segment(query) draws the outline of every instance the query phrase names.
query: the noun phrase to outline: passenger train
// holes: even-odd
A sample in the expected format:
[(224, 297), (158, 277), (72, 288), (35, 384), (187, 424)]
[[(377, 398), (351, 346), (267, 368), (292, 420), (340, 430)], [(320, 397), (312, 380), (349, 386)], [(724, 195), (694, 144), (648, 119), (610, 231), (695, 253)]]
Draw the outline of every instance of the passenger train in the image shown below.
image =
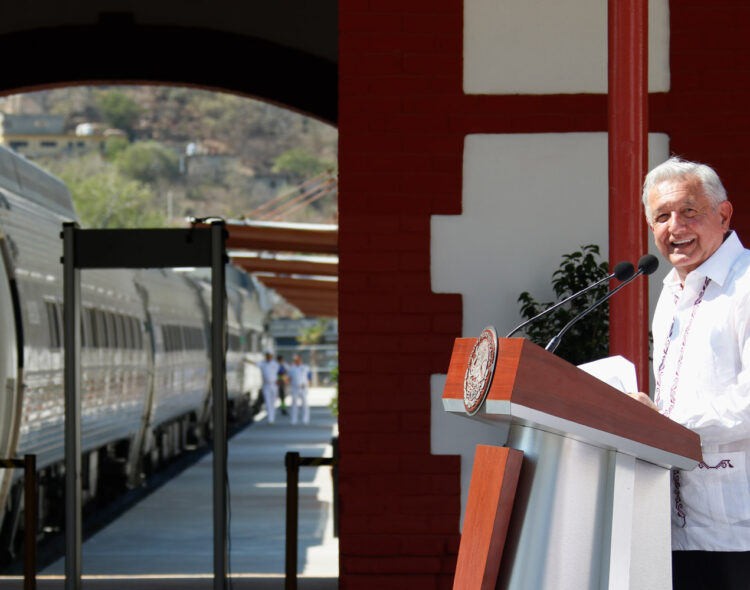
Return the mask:
[[(162, 462), (210, 437), (210, 271), (145, 270), (86, 270), (81, 272), (81, 405), (82, 485), (84, 502), (110, 497), (126, 486), (135, 486)], [(0, 427), (0, 458), (36, 454), (40, 526), (56, 528), (62, 525), (64, 477), (64, 422), (61, 233), (63, 221), (78, 221), (70, 193), (64, 183), (31, 162), (0, 146)], [(257, 395), (261, 384), (258, 368), (245, 360), (259, 360), (270, 343), (266, 330), (269, 299), (258, 282), (233, 267), (227, 267), (227, 392), (230, 417), (249, 411), (249, 395)], [(20, 470), (0, 469), (0, 548), (12, 556), (22, 537), (22, 474)]]

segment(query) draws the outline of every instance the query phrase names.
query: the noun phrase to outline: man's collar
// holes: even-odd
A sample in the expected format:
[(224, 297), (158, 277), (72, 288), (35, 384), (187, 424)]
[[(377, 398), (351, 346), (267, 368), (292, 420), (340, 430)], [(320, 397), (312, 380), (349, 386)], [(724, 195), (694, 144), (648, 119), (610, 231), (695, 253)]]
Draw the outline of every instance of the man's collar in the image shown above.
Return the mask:
[[(731, 230), (728, 236), (714, 253), (698, 267), (689, 273), (686, 280), (694, 273), (698, 276), (710, 278), (712, 282), (723, 285), (734, 261), (743, 252), (744, 248), (734, 230)], [(673, 268), (667, 275), (664, 280), (664, 285), (675, 285), (681, 282), (676, 269)]]

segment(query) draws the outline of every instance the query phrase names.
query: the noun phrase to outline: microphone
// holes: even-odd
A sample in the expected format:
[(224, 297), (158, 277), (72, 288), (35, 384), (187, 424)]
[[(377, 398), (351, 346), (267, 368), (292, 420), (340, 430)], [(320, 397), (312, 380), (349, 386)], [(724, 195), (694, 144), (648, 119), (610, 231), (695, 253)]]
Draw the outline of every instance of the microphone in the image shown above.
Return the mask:
[(555, 351), (565, 333), (577, 322), (607, 300), (626, 285), (634, 280), (641, 275), (649, 275), (657, 270), (659, 263), (657, 258), (650, 254), (645, 254), (638, 262), (638, 271), (632, 276), (610, 291), (603, 297), (598, 300), (588, 308), (579, 314), (564, 326), (556, 336), (551, 339), (545, 349), (551, 352)]
[(535, 316), (525, 321), (512, 330), (505, 338), (508, 338), (529, 324), (550, 313), (564, 304), (579, 296), (584, 294), (594, 288), (605, 282), (609, 281), (613, 278), (623, 281), (631, 277), (635, 271), (632, 263), (625, 261), (621, 261), (615, 265), (612, 274), (609, 275), (588, 286), (563, 300), (551, 306)]

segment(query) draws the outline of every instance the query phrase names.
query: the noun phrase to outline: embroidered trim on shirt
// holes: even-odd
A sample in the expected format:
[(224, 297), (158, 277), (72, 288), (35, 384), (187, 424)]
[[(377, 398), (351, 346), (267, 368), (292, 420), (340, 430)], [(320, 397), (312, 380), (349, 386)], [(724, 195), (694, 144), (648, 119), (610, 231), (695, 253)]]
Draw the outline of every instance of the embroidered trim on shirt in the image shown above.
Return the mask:
[(675, 507), (677, 516), (682, 519), (682, 528), (686, 527), (686, 515), (682, 501), (680, 493), (680, 478), (678, 469), (671, 472), (672, 473), (674, 488), (674, 495)]
[[(676, 401), (676, 395), (685, 348), (690, 329), (698, 308), (705, 294), (707, 287), (710, 282), (710, 278), (706, 277), (704, 284), (701, 290), (693, 304), (689, 320), (685, 328), (675, 371), (675, 377), (670, 388), (669, 401), (669, 406), (661, 413), (668, 417), (673, 409)], [(675, 315), (667, 335), (666, 341), (663, 349), (662, 358), (658, 367), (657, 380), (655, 388), (655, 399), (658, 406), (660, 399), (662, 378), (666, 362), (667, 355), (671, 344), (673, 332), (676, 320), (676, 315)], [(680, 297), (675, 294), (675, 305)]]
[(734, 468), (729, 459), (723, 459), (717, 464), (713, 466), (708, 466), (704, 461), (699, 462), (698, 467), (701, 469), (709, 469), (730, 468)]

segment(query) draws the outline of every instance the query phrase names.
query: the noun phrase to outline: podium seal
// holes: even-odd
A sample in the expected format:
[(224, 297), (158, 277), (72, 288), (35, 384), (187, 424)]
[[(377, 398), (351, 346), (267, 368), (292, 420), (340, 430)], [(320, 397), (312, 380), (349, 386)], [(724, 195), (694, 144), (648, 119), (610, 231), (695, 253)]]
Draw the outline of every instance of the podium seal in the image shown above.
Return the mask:
[(488, 326), (482, 332), (475, 344), (470, 355), (464, 379), (464, 404), (466, 412), (470, 415), (474, 415), (481, 407), (491, 386), (497, 359), (498, 337), (494, 327)]

